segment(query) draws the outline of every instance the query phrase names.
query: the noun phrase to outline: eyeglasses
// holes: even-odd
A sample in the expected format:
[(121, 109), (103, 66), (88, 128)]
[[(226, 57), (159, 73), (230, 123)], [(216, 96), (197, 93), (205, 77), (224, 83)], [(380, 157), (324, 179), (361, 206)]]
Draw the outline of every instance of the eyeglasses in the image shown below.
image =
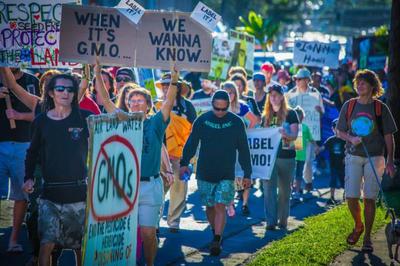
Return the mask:
[(117, 76), (116, 79), (117, 82), (128, 82), (132, 81), (130, 77), (125, 77)]
[(224, 112), (228, 110), (228, 107), (222, 108), (218, 108), (214, 106), (213, 105), (213, 109), (216, 111), (220, 112)]
[(74, 87), (72, 86), (67, 86), (57, 85), (59, 86), (55, 86), (54, 89), (55, 91), (60, 92), (65, 92), (63, 91), (67, 90), (67, 92), (72, 93), (76, 91)]
[(131, 105), (135, 105), (136, 104), (140, 105), (145, 103), (146, 101), (143, 99), (140, 99), (136, 100), (130, 100), (127, 102)]
[(305, 80), (304, 79), (306, 78), (296, 78), (295, 81)]

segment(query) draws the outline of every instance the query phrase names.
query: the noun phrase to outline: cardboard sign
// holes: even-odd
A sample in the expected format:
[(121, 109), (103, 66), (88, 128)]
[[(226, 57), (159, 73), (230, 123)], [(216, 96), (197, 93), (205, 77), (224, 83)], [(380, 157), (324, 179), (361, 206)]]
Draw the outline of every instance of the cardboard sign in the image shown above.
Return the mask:
[(170, 70), (171, 62), (176, 62), (178, 69), (190, 71), (209, 72), (210, 68), (212, 36), (209, 32), (195, 22), (191, 20), (188, 13), (172, 12), (146, 11), (138, 26), (138, 35), (135, 41), (137, 50), (136, 53), (136, 66), (147, 68), (156, 68), (164, 70)]
[(286, 93), (289, 105), (293, 108), (297, 106), (297, 105), (301, 106), (305, 113), (305, 116), (303, 122), (305, 124), (309, 127), (314, 141), (319, 141), (321, 138), (321, 129), (320, 112), (316, 111), (315, 107), (320, 105), (319, 95), (315, 93), (302, 93), (300, 94), (287, 94)]
[(191, 18), (199, 23), (210, 31), (213, 31), (217, 25), (217, 23), (221, 20), (221, 16), (219, 15), (210, 8), (201, 2), (198, 2), (198, 3), (195, 8), (191, 14)]
[(233, 40), (239, 43), (238, 49), (235, 49), (235, 52), (232, 57), (231, 66), (240, 66), (244, 68), (249, 76), (252, 76), (254, 71), (254, 58), (255, 40), (254, 36), (247, 34), (247, 33), (230, 30), (229, 35), (230, 40)]
[(61, 58), (70, 62), (95, 63), (97, 57), (102, 64), (111, 65), (150, 68), (156, 68), (164, 70), (170, 70), (172, 62), (176, 62), (178, 69), (190, 71), (208, 72), (210, 68), (212, 35), (201, 26), (191, 20), (188, 13), (150, 11), (146, 11), (137, 26), (132, 25), (129, 20), (115, 8), (93, 7), (63, 6), (60, 43)]
[(85, 229), (83, 241), (83, 265), (136, 265), (136, 259), (137, 222), (138, 216), (138, 201), (143, 132), (143, 114), (132, 114), (127, 121), (119, 121), (114, 114), (108, 115), (90, 116), (88, 120), (90, 131), (90, 147), (89, 170), (90, 176), (88, 188)]
[(133, 66), (134, 62), (135, 47), (131, 44), (136, 35), (128, 19), (114, 8), (109, 8), (90, 6), (83, 6), (63, 5), (63, 9), (61, 23), (60, 46), (60, 58), (66, 61), (92, 64), (96, 64), (96, 56), (102, 64), (106, 65)]
[(59, 51), (58, 47), (61, 17), (62, 3), (74, 3), (74, 0), (62, 0), (58, 1), (46, 0), (7, 0), (5, 1), (0, 1), (1, 10), (0, 11), (0, 66), (21, 67), (37, 68), (72, 67), (78, 65), (62, 62), (59, 57)]
[(311, 42), (296, 40), (295, 43), (293, 53), (294, 51), (294, 56), (293, 60), (294, 64), (306, 66), (323, 67), (327, 66), (327, 67), (335, 69), (339, 67), (339, 60), (340, 44), (336, 42), (331, 43)]
[[(252, 167), (252, 179), (257, 178), (270, 180), (271, 176), (274, 165), (281, 140), (281, 135), (279, 132), (279, 128), (259, 128), (257, 129), (248, 129), (247, 134), (250, 151)], [(235, 173), (236, 177), (243, 177), (243, 171), (240, 166), (237, 159), (235, 169)]]
[(132, 0), (121, 0), (119, 4), (116, 7), (119, 11), (120, 12), (126, 16), (129, 20), (135, 24), (139, 24), (138, 23), (146, 10), (140, 5), (134, 1)]
[(211, 80), (225, 80), (227, 77), (229, 69), (230, 68), (233, 56), (235, 53), (235, 49), (239, 49), (239, 43), (233, 40), (217, 38), (213, 38), (213, 46), (211, 58), (211, 67), (210, 71), (208, 75)]

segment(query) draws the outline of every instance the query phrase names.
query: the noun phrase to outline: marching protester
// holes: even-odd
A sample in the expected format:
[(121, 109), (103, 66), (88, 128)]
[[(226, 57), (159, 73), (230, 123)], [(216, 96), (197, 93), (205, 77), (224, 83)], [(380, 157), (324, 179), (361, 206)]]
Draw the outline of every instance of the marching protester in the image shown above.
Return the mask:
[[(178, 70), (172, 69), (170, 87), (168, 90), (166, 98), (159, 112), (154, 115), (150, 116), (149, 113), (152, 109), (152, 101), (150, 92), (143, 88), (134, 88), (128, 93), (129, 112), (142, 112), (147, 115), (144, 121), (143, 138), (143, 145), (141, 163), (141, 171), (138, 210), (139, 223), (144, 249), (144, 256), (147, 265), (153, 265), (157, 251), (157, 246), (156, 229), (158, 225), (161, 207), (163, 203), (163, 185), (160, 176), (161, 152), (165, 131), (170, 120), (170, 114), (173, 108), (177, 93), (177, 87), (179, 76)], [(98, 92), (104, 103), (104, 107), (110, 114), (119, 110), (111, 100), (104, 84), (101, 73), (101, 67), (96, 64), (95, 71), (95, 75)]]
[(313, 144), (315, 148), (315, 153), (317, 153), (319, 149), (316, 143), (313, 139), (309, 128), (306, 124), (302, 123), (305, 116), (305, 112), (300, 106), (296, 106), (294, 109), (297, 115), (299, 120), (299, 124), (301, 124), (301, 149), (296, 149), (296, 163), (295, 178), (293, 184), (293, 191), (294, 189), (293, 198), (295, 201), (300, 199), (301, 184), (302, 184), (304, 168), (306, 157), (306, 152), (309, 142)]
[[(296, 86), (287, 92), (285, 95), (289, 102), (291, 98), (294, 98), (300, 95), (305, 95), (307, 94), (312, 95), (317, 98), (318, 103), (314, 109), (322, 115), (324, 112), (323, 100), (319, 92), (314, 88), (309, 85), (311, 79), (311, 75), (310, 71), (306, 68), (300, 68), (294, 77), (296, 84)], [(306, 152), (306, 159), (304, 167), (304, 180), (306, 181), (305, 188), (309, 193), (313, 187), (312, 183), (313, 179), (313, 175), (312, 164), (315, 157), (314, 149), (315, 149), (314, 145), (308, 145)], [(304, 104), (303, 103), (297, 104), (304, 109), (307, 107), (302, 105)], [(296, 106), (290, 106), (293, 108)]]
[(276, 81), (272, 80), (272, 78), (275, 72), (275, 68), (274, 65), (268, 62), (262, 64), (261, 69), (260, 67), (262, 73), (264, 74), (265, 78), (265, 84), (267, 91), (269, 87), (273, 85), (278, 85), (278, 83)]
[[(18, 238), (20, 233), (23, 220), (26, 212), (28, 196), (22, 189), (22, 186), (25, 173), (25, 168), (24, 163), (26, 152), (30, 142), (29, 128), (34, 118), (34, 114), (14, 93), (10, 92), (11, 86), (9, 85), (2, 74), (2, 82), (0, 92), (0, 180), (7, 182), (2, 191), (8, 186), (8, 180), (10, 177), (11, 189), (9, 195), (9, 199), (15, 201), (13, 212), (13, 225), (8, 245), (7, 252), (22, 252), (23, 248), (18, 242)], [(18, 85), (26, 91), (35, 95), (39, 95), (39, 80), (34, 76), (22, 71), (18, 68), (11, 68), (10, 73)], [(7, 107), (6, 100), (9, 96), (11, 106)], [(11, 127), (11, 121), (15, 121), (15, 127)]]
[(244, 123), (240, 118), (229, 111), (230, 103), (230, 99), (228, 93), (222, 90), (217, 90), (213, 96), (212, 101), (213, 110), (205, 113), (200, 116), (195, 120), (191, 133), (183, 151), (183, 155), (180, 163), (181, 167), (180, 172), (181, 176), (189, 172), (188, 167), (190, 159), (195, 155), (198, 146), (201, 141), (196, 175), (198, 190), (200, 194), (202, 204), (206, 206), (206, 213), (208, 221), (213, 233), (213, 240), (210, 247), (210, 254), (217, 257), (221, 252), (221, 247), (222, 237), (226, 220), (226, 207), (233, 201), (235, 192), (234, 185), (236, 156), (238, 150), (239, 156), (239, 162), (244, 172), (243, 187), (246, 188), (250, 187), (251, 169), (250, 153), (246, 135)]
[(33, 124), (31, 144), (28, 150), (25, 163), (25, 182), (23, 186), (24, 191), (28, 193), (33, 192), (34, 180), (34, 173), (38, 157), (40, 157), (41, 170), (44, 182), (42, 194), (39, 203), (38, 227), (40, 239), (39, 265), (50, 265), (50, 258), (55, 245), (78, 250), (76, 261), (79, 266), (81, 261), (80, 252), (81, 242), (84, 228), (86, 200), (86, 182), (87, 174), (86, 163), (89, 133), (87, 127), (86, 118), (90, 113), (79, 109), (78, 100), (79, 85), (74, 77), (64, 74), (58, 74), (51, 78), (44, 91), (42, 106), (42, 113), (36, 117)]
[[(247, 128), (254, 128), (258, 123), (258, 119), (255, 115), (250, 109), (248, 105), (239, 100), (239, 94), (238, 89), (236, 84), (231, 81), (227, 81), (221, 85), (221, 89), (226, 91), (228, 93), (230, 100), (230, 106), (229, 110), (235, 114), (242, 118)], [(243, 216), (249, 216), (250, 212), (248, 205), (249, 194), (250, 192), (250, 188), (244, 188), (242, 184), (242, 177), (236, 176), (237, 178), (235, 183), (237, 186), (237, 190), (243, 192), (242, 197), (243, 197), (242, 212)], [(234, 77), (239, 74), (235, 74)]]
[(344, 168), (345, 152), (345, 141), (341, 139), (337, 136), (337, 131), (336, 127), (337, 125), (338, 119), (332, 120), (332, 129), (335, 134), (326, 140), (324, 144), (320, 150), (322, 151), (326, 149), (329, 153), (329, 161), (331, 174), (330, 175), (330, 198), (326, 204), (336, 204), (335, 195), (335, 190), (337, 186), (339, 180), (339, 188), (344, 188), (345, 166)]
[(257, 104), (254, 98), (246, 95), (248, 91), (247, 85), (247, 81), (243, 75), (239, 74), (235, 74), (229, 79), (235, 83), (239, 94), (238, 94), (240, 99), (247, 103), (247, 104), (254, 115), (257, 116), (257, 117), (260, 122), (261, 114)]
[(290, 108), (287, 103), (282, 86), (278, 85), (273, 85), (268, 88), (268, 94), (264, 109), (262, 124), (263, 127), (281, 127), (280, 132), (282, 137), (282, 141), (279, 146), (276, 160), (269, 180), (263, 180), (264, 194), (264, 205), (267, 225), (266, 230), (275, 230), (277, 225), (282, 229), (286, 230), (288, 224), (290, 192), (290, 184), (294, 176), (295, 162), (295, 158), (296, 154), (294, 144), (298, 134), (298, 127), (299, 121), (295, 111)]
[(265, 89), (266, 87), (265, 79), (265, 75), (264, 74), (260, 72), (257, 72), (253, 74), (253, 82), (255, 89), (254, 98), (257, 104), (257, 106), (261, 114), (263, 111), (263, 107), (264, 109), (267, 94)]
[[(167, 222), (171, 232), (175, 233), (179, 231), (180, 217), (185, 209), (186, 207), (186, 199), (188, 187), (188, 182), (180, 179), (180, 159), (182, 155), (183, 148), (189, 136), (193, 122), (195, 121), (197, 115), (194, 107), (191, 102), (181, 95), (190, 88), (189, 87), (184, 80), (179, 79), (177, 83), (178, 92), (170, 117), (170, 122), (166, 130), (165, 137), (166, 146), (175, 178), (174, 183), (169, 187), (170, 195)], [(160, 80), (156, 82), (156, 87), (161, 87), (163, 94), (163, 99), (165, 102), (171, 82), (171, 73), (167, 73), (162, 76)]]
[(191, 100), (194, 100), (207, 98), (211, 98), (213, 93), (214, 93), (217, 88), (212, 82), (211, 80), (203, 79), (201, 82), (201, 89), (197, 91), (192, 95)]
[[(110, 72), (104, 69), (101, 70), (101, 75), (106, 89), (109, 94), (109, 98), (113, 101), (115, 100), (115, 90), (116, 92), (115, 84), (115, 80)], [(98, 80), (94, 77), (92, 82), (92, 86), (91, 97), (96, 103), (100, 109), (102, 113), (105, 113), (106, 111), (104, 106), (103, 99), (97, 95), (97, 91), (96, 80)]]
[(119, 68), (116, 72), (115, 78), (116, 84), (116, 89), (114, 92), (116, 95), (119, 94), (119, 93), (121, 89), (126, 83), (131, 82), (135, 83), (138, 81), (136, 81), (133, 69), (128, 67), (122, 67), (124, 68)]
[[(393, 134), (398, 130), (389, 108), (383, 103), (376, 99), (383, 94), (383, 89), (380, 81), (376, 73), (367, 69), (357, 71), (353, 81), (358, 97), (347, 101), (342, 107), (336, 128), (339, 137), (346, 141), (345, 176), (345, 193), (348, 206), (355, 224), (354, 230), (348, 236), (347, 243), (353, 245), (357, 243), (365, 229), (364, 239), (362, 250), (368, 252), (372, 252), (373, 248), (371, 240), (371, 230), (374, 222), (376, 205), (375, 207), (375, 201), (379, 191), (379, 183), (386, 169), (386, 173), (393, 178), (395, 172), (394, 163), (394, 141)], [(363, 130), (366, 122), (371, 132), (363, 132), (365, 136), (357, 136), (356, 132), (358, 129), (352, 126), (356, 124), (357, 119), (363, 119)], [(361, 217), (361, 211), (359, 201), (361, 194), (361, 185), (363, 182), (362, 192), (364, 207), (364, 211), (365, 227), (362, 222)], [(384, 155), (386, 150), (386, 164)]]
[(286, 70), (282, 69), (280, 69), (277, 73), (277, 77), (278, 83), (284, 88), (285, 94), (288, 90), (288, 85), (291, 80), (291, 78), (289, 74)]

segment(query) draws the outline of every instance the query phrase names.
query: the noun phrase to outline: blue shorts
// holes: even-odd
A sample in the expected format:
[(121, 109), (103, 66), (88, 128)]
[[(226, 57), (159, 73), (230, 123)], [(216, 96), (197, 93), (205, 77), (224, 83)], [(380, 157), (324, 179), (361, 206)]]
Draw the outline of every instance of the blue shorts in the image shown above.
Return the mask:
[[(26, 152), (30, 144), (29, 142), (0, 142), (0, 176), (1, 184), (6, 184), (5, 180), (9, 180), (7, 179), (10, 178), (11, 184), (11, 188), (9, 196), (9, 200), (28, 200), (28, 195), (22, 191), (22, 186), (24, 182), (25, 170), (25, 162)], [(2, 187), (1, 190), (5, 190)]]
[(235, 189), (234, 180), (222, 180), (217, 183), (213, 183), (202, 180), (197, 180), (198, 191), (200, 192), (201, 201), (204, 206), (210, 207), (214, 206), (218, 203), (228, 205), (234, 200)]

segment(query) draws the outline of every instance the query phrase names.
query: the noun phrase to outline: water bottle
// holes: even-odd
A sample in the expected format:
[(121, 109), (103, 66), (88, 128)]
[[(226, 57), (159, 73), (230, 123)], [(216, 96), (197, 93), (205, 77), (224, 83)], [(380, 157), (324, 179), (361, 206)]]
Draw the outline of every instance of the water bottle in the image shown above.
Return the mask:
[(188, 167), (188, 171), (184, 173), (182, 177), (181, 176), (181, 180), (186, 182), (191, 179), (190, 178), (190, 177), (193, 171), (193, 167), (192, 164), (189, 164)]

